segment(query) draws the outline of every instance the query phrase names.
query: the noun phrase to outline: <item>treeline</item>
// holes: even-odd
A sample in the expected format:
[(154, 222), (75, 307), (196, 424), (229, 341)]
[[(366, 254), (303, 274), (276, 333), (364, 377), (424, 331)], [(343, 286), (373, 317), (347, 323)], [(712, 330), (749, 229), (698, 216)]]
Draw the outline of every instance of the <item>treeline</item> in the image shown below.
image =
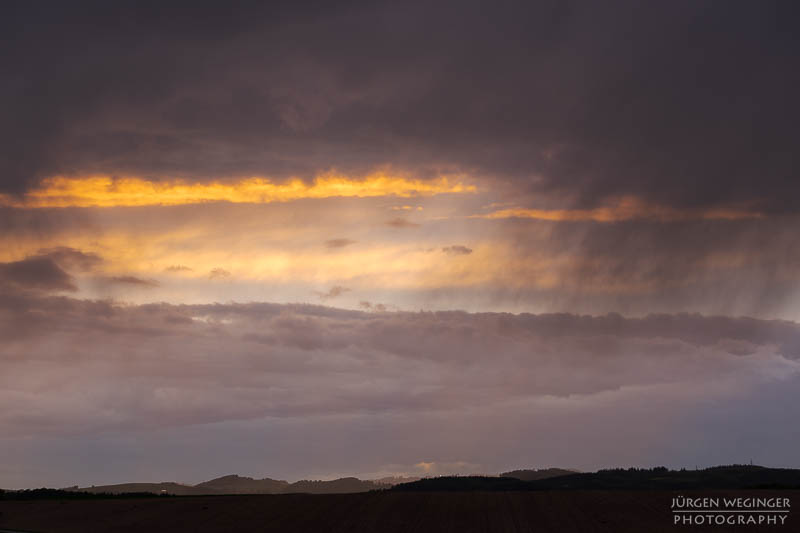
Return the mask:
[(396, 485), (388, 490), (399, 492), (450, 492), (473, 491), (522, 491), (531, 490), (530, 486), (531, 482), (509, 477), (471, 476), (441, 476), (443, 477), (425, 478), (413, 482)]
[(547, 490), (670, 490), (713, 489), (800, 489), (800, 469), (777, 469), (746, 465), (727, 465), (698, 470), (670, 470), (663, 466), (652, 468), (624, 468), (606, 469), (591, 473), (572, 473), (539, 480), (525, 480), (503, 477), (465, 476), (453, 476), (421, 479), (415, 482), (398, 485), (391, 489), (395, 491), (524, 491)]
[(139, 498), (170, 497), (170, 495), (164, 494), (156, 495), (158, 494), (147, 492), (135, 492), (115, 494), (107, 493), (93, 493), (58, 489), (44, 488), (38, 488), (36, 489), (14, 490), (4, 490), (0, 489), (0, 500), (42, 500), (57, 499), (80, 500), (112, 499), (123, 498)]

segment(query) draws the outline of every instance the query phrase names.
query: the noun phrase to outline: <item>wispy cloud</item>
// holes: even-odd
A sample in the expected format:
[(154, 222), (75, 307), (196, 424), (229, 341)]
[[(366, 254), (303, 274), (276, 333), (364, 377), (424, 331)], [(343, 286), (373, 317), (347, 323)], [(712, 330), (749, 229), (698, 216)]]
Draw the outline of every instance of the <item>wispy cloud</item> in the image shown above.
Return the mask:
[(220, 279), (227, 278), (231, 276), (231, 272), (228, 271), (222, 268), (217, 267), (211, 270), (208, 275), (209, 279)]
[(635, 197), (624, 197), (609, 205), (587, 209), (544, 209), (514, 208), (504, 209), (481, 215), (473, 215), (474, 218), (500, 219), (513, 218), (524, 218), (560, 222), (570, 222), (589, 221), (609, 223), (640, 219), (664, 222), (675, 222), (691, 220), (738, 220), (763, 218), (763, 213), (743, 207), (719, 207), (683, 208), (652, 204)]
[(420, 226), (420, 224), (412, 222), (404, 218), (395, 218), (386, 222), (386, 225), (395, 228), (415, 228)]
[(107, 278), (110, 282), (119, 284), (140, 286), (147, 287), (158, 287), (160, 284), (156, 280), (148, 279), (144, 279), (133, 276), (114, 276)]
[(468, 255), (472, 253), (472, 249), (462, 245), (451, 245), (453, 246), (442, 247), (442, 252), (449, 255)]
[(316, 293), (321, 300), (327, 300), (335, 298), (347, 292), (351, 291), (351, 289), (346, 287), (337, 285), (330, 288), (328, 291), (322, 292), (317, 291)]
[(332, 239), (325, 241), (325, 246), (330, 249), (337, 249), (346, 247), (356, 243), (357, 241), (345, 238), (335, 238), (337, 239)]
[(173, 273), (180, 272), (189, 272), (193, 271), (193, 269), (187, 266), (181, 265), (170, 265), (164, 269), (166, 273), (167, 272), (171, 272)]

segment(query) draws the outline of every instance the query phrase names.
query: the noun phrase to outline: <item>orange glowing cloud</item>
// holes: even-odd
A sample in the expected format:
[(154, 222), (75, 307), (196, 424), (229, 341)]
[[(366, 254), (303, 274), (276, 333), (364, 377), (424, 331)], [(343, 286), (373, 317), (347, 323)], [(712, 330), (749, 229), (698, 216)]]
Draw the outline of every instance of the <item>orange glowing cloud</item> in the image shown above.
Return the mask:
[(731, 207), (727, 208), (684, 209), (648, 203), (635, 197), (627, 196), (620, 198), (615, 204), (589, 209), (537, 209), (515, 208), (505, 209), (482, 215), (477, 215), (473, 218), (501, 219), (512, 218), (525, 218), (552, 221), (590, 221), (606, 223), (617, 222), (639, 219), (654, 220), (664, 222), (672, 222), (690, 220), (733, 220), (759, 218), (763, 217), (761, 213), (743, 208)]
[(257, 177), (236, 181), (199, 183), (179, 180), (167, 181), (152, 181), (134, 177), (124, 178), (113, 178), (106, 176), (96, 176), (79, 178), (55, 177), (45, 180), (38, 189), (30, 191), (22, 199), (0, 194), (0, 205), (13, 207), (36, 208), (69, 207), (114, 207), (119, 206), (180, 205), (212, 202), (255, 203), (283, 202), (311, 198), (348, 197), (377, 197), (381, 196), (410, 197), (429, 196), (447, 193), (464, 193), (475, 192), (476, 188), (446, 177), (429, 180), (412, 179), (376, 171), (362, 179), (353, 179), (331, 173), (323, 174), (310, 183), (297, 179), (284, 182), (276, 182)]

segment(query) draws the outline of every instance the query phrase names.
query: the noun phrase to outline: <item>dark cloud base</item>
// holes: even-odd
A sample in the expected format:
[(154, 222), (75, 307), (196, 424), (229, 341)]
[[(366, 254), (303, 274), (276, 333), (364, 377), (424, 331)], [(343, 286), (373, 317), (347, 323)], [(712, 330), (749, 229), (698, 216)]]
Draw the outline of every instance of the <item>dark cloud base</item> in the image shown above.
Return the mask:
[(148, 177), (202, 179), (255, 175), (309, 177), (329, 167), (353, 174), (387, 163), (425, 176), (447, 169), (474, 173), (522, 192), (557, 192), (582, 205), (594, 205), (606, 197), (633, 193), (655, 202), (681, 206), (749, 204), (768, 212), (796, 212), (798, 91), (797, 5), (791, 2), (687, 1), (648, 3), (622, 1), (600, 4), (593, 2), (515, 2), (490, 7), (480, 2), (426, 3), (267, 4), (240, 2), (224, 6), (196, 1), (189, 9), (144, 3), (10, 3), (0, 27), (8, 45), (2, 48), (3, 65), (0, 188), (18, 194), (52, 174), (133, 174)]

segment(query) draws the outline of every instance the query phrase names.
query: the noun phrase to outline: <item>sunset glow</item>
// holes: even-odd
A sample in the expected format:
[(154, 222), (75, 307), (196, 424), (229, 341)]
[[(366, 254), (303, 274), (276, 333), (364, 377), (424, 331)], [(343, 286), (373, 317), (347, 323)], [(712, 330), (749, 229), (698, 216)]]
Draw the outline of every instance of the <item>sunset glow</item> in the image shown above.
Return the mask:
[(730, 208), (680, 209), (667, 206), (650, 204), (635, 197), (623, 197), (612, 205), (590, 209), (537, 209), (513, 208), (500, 210), (479, 216), (488, 219), (523, 218), (560, 222), (590, 221), (607, 223), (641, 219), (646, 219), (664, 222), (674, 222), (690, 220), (730, 220), (753, 219), (762, 218), (763, 214), (753, 210)]
[(404, 198), (451, 193), (467, 193), (476, 191), (476, 187), (444, 177), (425, 181), (394, 176), (383, 173), (373, 173), (360, 180), (333, 174), (327, 174), (317, 177), (310, 183), (295, 179), (280, 183), (261, 178), (251, 178), (238, 181), (199, 183), (176, 180), (153, 181), (137, 178), (90, 177), (84, 178), (57, 177), (46, 179), (39, 188), (31, 190), (20, 200), (7, 195), (0, 195), (0, 205), (27, 208), (78, 207), (123, 207), (157, 205), (165, 206), (215, 202), (248, 203), (261, 203), (282, 202), (310, 198), (394, 196)]
[[(286, 493), (319, 489), (312, 481), (360, 478), (336, 485), (340, 491), (380, 488), (412, 477), (487, 474), (493, 484), (513, 470), (591, 471), (662, 466), (677, 470), (747, 462), (800, 471), (800, 301), (799, 38), (800, 3), (774, 1), (462, 2), (69, 2), (0, 2), (0, 282), (0, 489), (176, 481), (189, 496), (200, 482), (219, 479)], [(57, 531), (58, 527), (14, 524), (0, 491), (0, 530)], [(274, 527), (274, 531), (357, 531), (353, 528)], [(197, 516), (223, 516), (213, 504)]]

